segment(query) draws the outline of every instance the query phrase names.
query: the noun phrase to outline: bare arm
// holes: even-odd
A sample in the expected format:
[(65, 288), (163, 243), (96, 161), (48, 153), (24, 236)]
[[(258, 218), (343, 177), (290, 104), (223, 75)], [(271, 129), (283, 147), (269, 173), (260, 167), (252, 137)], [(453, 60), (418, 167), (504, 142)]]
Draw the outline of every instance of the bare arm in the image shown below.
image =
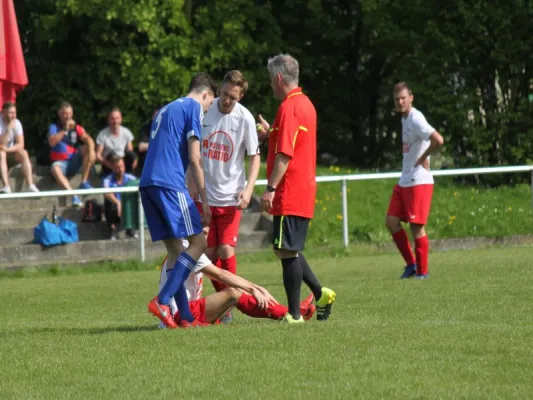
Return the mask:
[(48, 138), (48, 142), (50, 146), (50, 147), (54, 147), (59, 143), (60, 143), (63, 138), (67, 132), (66, 130), (62, 130), (57, 133), (53, 135), (49, 135)]
[(193, 137), (188, 140), (188, 145), (190, 166), (189, 167), (192, 180), (196, 186), (196, 190), (202, 202), (202, 221), (204, 226), (209, 226), (211, 219), (211, 212), (208, 201), (207, 196), (202, 158), (200, 150), (200, 142), (197, 137)]
[(130, 141), (127, 143), (126, 150), (132, 152), (133, 150), (133, 143), (134, 142)]
[(85, 130), (83, 135), (78, 138), (87, 145), (90, 150), (94, 150), (95, 146), (95, 143), (93, 139)]
[(242, 290), (249, 293), (257, 299), (261, 308), (267, 308), (269, 304), (277, 304), (277, 302), (273, 296), (265, 289), (252, 283), (245, 279), (239, 276), (218, 268), (213, 265), (208, 265), (201, 271), (209, 277), (225, 284), (231, 287)]
[(277, 153), (275, 158), (273, 170), (270, 176), (268, 181), (268, 185), (276, 188), (279, 183), (282, 179), (289, 165), (290, 157), (282, 153)]
[(430, 135), (429, 139), (430, 141), (430, 145), (427, 149), (420, 157), (417, 161), (415, 165), (415, 166), (422, 165), (426, 162), (428, 156), (435, 152), (437, 149), (441, 147), (444, 143), (443, 137), (441, 136), (439, 132), (435, 131)]
[(189, 168), (186, 173), (186, 179), (187, 187), (191, 196), (191, 197), (194, 201), (198, 201), (198, 190), (195, 182), (191, 175), (191, 169)]
[(96, 157), (96, 161), (100, 162), (101, 164), (106, 166), (107, 168), (107, 163), (105, 159), (103, 157), (103, 145), (97, 143), (95, 152)]
[(239, 203), (238, 208), (242, 210), (247, 208), (250, 202), (253, 192), (256, 180), (259, 172), (260, 166), (260, 156), (261, 155), (258, 154), (250, 156), (250, 163), (249, 167), (247, 184), (243, 191), (239, 195)]
[(146, 152), (148, 150), (149, 144), (148, 142), (139, 142), (138, 147), (138, 151), (141, 152)]
[(250, 156), (250, 162), (246, 190), (250, 191), (250, 193), (253, 192), (254, 187), (259, 173), (260, 167), (260, 162), (261, 162), (259, 153), (255, 155)]
[(202, 202), (203, 203), (207, 203), (207, 194), (205, 185), (205, 181), (203, 165), (202, 159), (200, 151), (200, 141), (196, 138), (191, 138), (188, 142), (189, 152), (190, 170), (190, 174), (195, 185)]
[(15, 138), (14, 145), (10, 148), (6, 148), (5, 151), (8, 152), (14, 152), (25, 149), (24, 148), (24, 136), (22, 135), (17, 135)]

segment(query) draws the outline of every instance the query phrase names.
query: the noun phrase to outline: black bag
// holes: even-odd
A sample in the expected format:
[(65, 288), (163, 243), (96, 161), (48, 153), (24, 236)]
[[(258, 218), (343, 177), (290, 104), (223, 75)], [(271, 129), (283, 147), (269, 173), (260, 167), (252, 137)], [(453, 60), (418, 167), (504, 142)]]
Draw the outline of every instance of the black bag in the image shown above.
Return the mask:
[(85, 202), (83, 213), (82, 222), (100, 222), (102, 219), (102, 206), (100, 206), (96, 200), (92, 199)]

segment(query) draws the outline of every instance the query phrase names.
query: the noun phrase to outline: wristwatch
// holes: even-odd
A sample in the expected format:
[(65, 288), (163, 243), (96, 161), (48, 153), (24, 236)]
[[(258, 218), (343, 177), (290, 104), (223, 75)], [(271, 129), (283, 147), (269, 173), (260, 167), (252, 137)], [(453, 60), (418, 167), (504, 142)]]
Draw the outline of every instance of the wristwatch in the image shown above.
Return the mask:
[(273, 193), (271, 192), (275, 192), (276, 189), (274, 187), (267, 185), (266, 188), (267, 191)]

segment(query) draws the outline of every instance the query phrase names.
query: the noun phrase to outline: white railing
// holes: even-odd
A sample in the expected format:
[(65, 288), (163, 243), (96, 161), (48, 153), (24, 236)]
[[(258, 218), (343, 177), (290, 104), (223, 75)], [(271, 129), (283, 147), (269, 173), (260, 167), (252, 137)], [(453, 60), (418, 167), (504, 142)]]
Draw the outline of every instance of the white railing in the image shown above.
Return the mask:
[[(377, 180), (399, 178), (402, 174), (399, 172), (391, 172), (389, 173), (373, 173), (346, 175), (320, 176), (315, 178), (318, 183), (327, 182), (341, 182), (342, 200), (343, 234), (343, 243), (346, 248), (349, 244), (347, 193), (347, 181)], [(0, 195), (0, 201), (33, 198), (72, 196), (75, 195), (89, 195), (115, 193), (139, 193), (139, 187), (123, 187), (117, 188), (79, 189), (67, 191), (68, 190), (43, 191), (38, 193), (30, 192), (4, 194)], [(531, 172), (532, 203), (533, 205), (533, 166), (510, 166), (506, 167), (491, 167), (462, 169), (440, 170), (432, 171), (433, 176), (451, 176), (505, 173)], [(138, 196), (139, 240), (141, 257), (142, 261), (145, 261), (144, 213), (141, 201), (140, 193)], [(256, 186), (263, 186), (267, 185), (267, 180), (263, 179), (256, 182)]]

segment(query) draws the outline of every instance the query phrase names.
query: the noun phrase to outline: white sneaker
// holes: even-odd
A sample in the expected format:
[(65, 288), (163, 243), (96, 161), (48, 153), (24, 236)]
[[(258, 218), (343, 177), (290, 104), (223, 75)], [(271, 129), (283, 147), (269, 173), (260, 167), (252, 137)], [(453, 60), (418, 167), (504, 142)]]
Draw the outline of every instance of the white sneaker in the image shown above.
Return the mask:
[(28, 186), (28, 191), (31, 192), (40, 192), (40, 191), (35, 184), (32, 184)]
[(10, 186), (6, 186), (0, 189), (0, 193), (4, 193), (7, 194), (11, 193), (11, 189)]

